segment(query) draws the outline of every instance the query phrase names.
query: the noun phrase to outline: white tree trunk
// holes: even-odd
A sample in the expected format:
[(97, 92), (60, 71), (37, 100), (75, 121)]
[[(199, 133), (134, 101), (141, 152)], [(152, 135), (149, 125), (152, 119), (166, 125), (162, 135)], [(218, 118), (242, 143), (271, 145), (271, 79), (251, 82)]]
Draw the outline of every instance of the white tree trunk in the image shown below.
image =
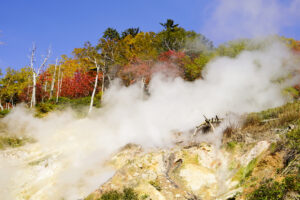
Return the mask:
[(57, 85), (57, 89), (56, 94), (57, 92), (56, 97), (56, 104), (58, 101), (60, 87), (60, 83), (61, 69), (59, 65), (58, 78)]
[(47, 86), (48, 82), (46, 80), (44, 87), (44, 91), (47, 92)]
[(38, 76), (41, 70), (45, 65), (47, 61), (50, 56), (51, 51), (49, 47), (48, 52), (48, 53), (46, 57), (44, 59), (42, 63), (37, 70), (34, 66), (35, 58), (35, 54), (36, 48), (35, 44), (33, 44), (32, 53), (31, 52), (30, 67), (31, 68), (33, 75), (33, 82), (32, 95), (30, 108), (31, 108), (36, 105), (36, 79)]
[(105, 74), (103, 70), (102, 74), (103, 72), (102, 80), (101, 93), (101, 103), (103, 100), (104, 96), (104, 92), (105, 84), (104, 86), (105, 82)]
[(32, 95), (30, 108), (31, 108), (36, 105), (36, 74), (37, 73), (33, 72), (33, 82)]
[(60, 84), (59, 91), (59, 95), (61, 92), (62, 85), (63, 75), (63, 71), (61, 74)]
[(0, 101), (0, 108), (2, 112), (4, 109), (2, 105), (1, 98)]
[[(97, 63), (96, 63), (97, 73), (95, 79), (94, 88), (92, 93), (90, 105), (88, 113), (90, 113), (92, 111), (94, 98), (96, 92), (98, 81), (99, 72), (99, 68), (100, 68)], [(94, 61), (96, 62), (96, 60)]]
[(51, 99), (53, 95), (55, 81), (56, 71), (57, 66), (58, 62), (58, 59), (56, 59), (56, 62), (54, 71), (52, 79), (50, 93), (50, 97), (49, 98)]
[[(44, 87), (44, 91), (46, 95), (47, 89), (47, 87), (48, 81), (46, 81)], [(43, 95), (42, 100), (43, 104), (44, 103), (45, 95)]]
[(145, 88), (146, 83), (145, 82), (145, 78), (143, 77), (141, 81), (141, 97), (144, 98)]

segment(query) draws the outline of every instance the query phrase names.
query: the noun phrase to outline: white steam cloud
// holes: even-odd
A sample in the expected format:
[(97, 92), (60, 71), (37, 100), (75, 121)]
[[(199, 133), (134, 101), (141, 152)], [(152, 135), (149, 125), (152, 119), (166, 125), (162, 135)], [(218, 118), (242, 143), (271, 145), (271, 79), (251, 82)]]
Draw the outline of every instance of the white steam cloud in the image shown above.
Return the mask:
[(292, 27), (290, 26), (300, 25), (299, 21), (300, 13), (300, 0), (289, 0), (285, 1), (275, 0), (248, 0), (244, 1), (236, 0), (228, 0), (224, 1), (220, 0), (213, 0), (211, 4), (217, 5), (207, 11), (211, 12), (202, 31), (215, 41), (221, 42), (243, 37), (251, 37), (264, 36), (272, 34), (280, 34), (283, 28)]
[(288, 51), (285, 47), (279, 44), (275, 44), (263, 51), (243, 52), (235, 59), (224, 57), (218, 58), (210, 62), (207, 66), (204, 73), (204, 79), (193, 82), (186, 82), (179, 78), (173, 79), (167, 79), (162, 75), (158, 75), (153, 78), (149, 86), (150, 96), (146, 99), (142, 97), (141, 89), (138, 84), (128, 87), (121, 86), (116, 80), (106, 94), (103, 108), (96, 110), (88, 118), (77, 119), (72, 116), (71, 112), (53, 113), (42, 119), (35, 118), (24, 109), (20, 107), (17, 108), (2, 121), (8, 125), (10, 132), (35, 138), (36, 142), (17, 149), (7, 150), (0, 153), (0, 200), (21, 199), (29, 195), (33, 199), (58, 199), (63, 198), (67, 200), (82, 198), (93, 191), (111, 176), (113, 172), (103, 165), (111, 154), (127, 143), (137, 143), (146, 148), (161, 147), (170, 147), (172, 143), (172, 134), (174, 130), (183, 131), (189, 130), (203, 121), (203, 114), (210, 118), (216, 115), (224, 116), (229, 112), (242, 113), (255, 111), (283, 104), (287, 100), (282, 95), (282, 88), (284, 84), (279, 85), (276, 80), (289, 74), (293, 69), (288, 62), (292, 60)]

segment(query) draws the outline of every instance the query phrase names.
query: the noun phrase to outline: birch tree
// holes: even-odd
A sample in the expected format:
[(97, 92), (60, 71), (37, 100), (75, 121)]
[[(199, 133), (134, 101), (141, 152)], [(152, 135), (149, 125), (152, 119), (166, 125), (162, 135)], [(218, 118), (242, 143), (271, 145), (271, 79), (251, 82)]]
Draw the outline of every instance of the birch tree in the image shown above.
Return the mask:
[(4, 109), (2, 105), (1, 98), (0, 101), (0, 108), (2, 112)]
[(62, 80), (61, 67), (59, 64), (58, 76), (57, 87), (56, 102), (57, 104), (60, 92), (61, 84), (60, 83)]
[[(93, 63), (95, 64), (96, 70), (96, 75), (95, 79), (94, 86), (92, 94), (91, 99), (89, 110), (89, 114), (92, 110), (93, 106), (94, 98), (96, 91), (98, 83), (99, 74), (100, 68), (100, 66), (97, 61), (96, 57), (93, 58)], [(103, 85), (104, 81), (104, 77), (102, 77), (102, 94), (103, 96), (103, 94), (104, 89), (103, 91), (104, 86)], [(102, 96), (101, 97), (102, 100)]]
[(56, 63), (54, 67), (54, 70), (52, 79), (50, 91), (50, 100), (52, 98), (53, 94), (55, 81), (56, 75), (56, 70), (58, 63), (58, 57), (56, 60)]
[(31, 99), (30, 108), (31, 108), (36, 105), (36, 80), (41, 71), (44, 67), (46, 64), (46, 63), (50, 56), (51, 51), (49, 47), (48, 52), (47, 54), (43, 60), (42, 64), (38, 67), (33, 66), (35, 65), (36, 47), (34, 43), (33, 46), (30, 59), (30, 67), (32, 71), (32, 82), (33, 80), (32, 87), (32, 95)]

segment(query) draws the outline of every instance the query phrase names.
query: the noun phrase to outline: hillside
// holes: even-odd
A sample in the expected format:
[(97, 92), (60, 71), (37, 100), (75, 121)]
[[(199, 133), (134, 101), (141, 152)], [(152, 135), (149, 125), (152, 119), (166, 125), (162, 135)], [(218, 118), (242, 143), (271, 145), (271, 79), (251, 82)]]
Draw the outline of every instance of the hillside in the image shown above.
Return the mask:
[[(106, 163), (117, 170), (112, 178), (102, 185), (84, 200), (149, 199), (157, 200), (178, 199), (202, 199), (206, 200), (215, 199), (225, 200), (242, 199), (258, 200), (267, 199), (299, 199), (300, 191), (300, 178), (299, 173), (300, 157), (300, 102), (296, 101), (277, 108), (267, 110), (257, 113), (252, 113), (245, 115), (239, 124), (231, 124), (225, 121), (214, 132), (200, 133), (194, 138), (191, 133), (181, 133), (189, 135), (189, 141), (182, 142), (171, 148), (145, 149), (136, 144), (129, 144), (125, 146)], [(218, 147), (210, 142), (197, 142), (197, 137), (203, 138), (203, 134), (213, 135), (215, 139), (221, 130), (222, 137), (222, 145)]]
[(9, 200), (72, 200), (76, 199), (97, 200), (151, 200), (188, 199), (192, 200), (273, 199), (299, 199), (299, 168), (300, 92), (299, 81), (300, 45), (299, 41), (275, 35), (248, 39), (243, 38), (226, 42), (215, 47), (210, 40), (200, 33), (185, 29), (168, 18), (165, 23), (160, 23), (162, 30), (155, 32), (144, 32), (137, 28), (127, 28), (122, 33), (113, 28), (107, 28), (95, 44), (87, 42), (81, 48), (74, 48), (71, 56), (62, 55), (50, 64), (51, 48), (39, 63), (37, 48), (34, 43), (29, 57), (30, 65), (18, 69), (8, 68), (0, 76), (0, 178), (0, 199)]

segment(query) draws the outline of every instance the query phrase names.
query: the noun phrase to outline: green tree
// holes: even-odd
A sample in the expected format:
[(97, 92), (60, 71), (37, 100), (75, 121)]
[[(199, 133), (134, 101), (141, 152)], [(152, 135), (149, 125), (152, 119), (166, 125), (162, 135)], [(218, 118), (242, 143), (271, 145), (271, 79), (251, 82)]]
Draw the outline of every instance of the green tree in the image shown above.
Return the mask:
[(239, 39), (231, 41), (230, 41), (220, 45), (216, 49), (216, 55), (221, 56), (235, 57), (241, 53), (241, 52), (246, 50), (250, 51), (257, 50), (264, 48), (270, 41), (255, 41), (248, 39)]
[(102, 38), (110, 40), (118, 40), (120, 39), (120, 35), (116, 29), (111, 28), (107, 28), (104, 32)]
[(158, 54), (157, 48), (158, 46), (158, 41), (153, 32), (140, 32), (134, 37), (131, 35), (126, 36), (123, 40), (120, 41), (119, 46), (120, 51), (119, 52), (120, 58), (123, 65), (126, 64), (140, 60), (150, 61), (156, 59)]
[(203, 35), (197, 33), (193, 31), (187, 31), (183, 28), (179, 27), (179, 25), (174, 23), (174, 21), (170, 19), (168, 19), (166, 23), (160, 23), (164, 28), (162, 31), (157, 34), (158, 39), (159, 38), (161, 46), (161, 51), (166, 51), (170, 50), (177, 51), (183, 51), (187, 53), (198, 53), (204, 51), (213, 50), (213, 43)]
[(188, 56), (186, 56), (183, 60), (184, 64), (183, 69), (184, 67), (184, 73), (185, 79), (189, 81), (193, 81), (198, 78), (202, 78), (202, 71), (206, 65), (214, 56), (214, 54), (209, 52), (202, 52), (204, 53), (200, 53), (198, 57), (192, 58)]
[(165, 29), (166, 30), (175, 31), (175, 28), (178, 27), (179, 24), (175, 24), (174, 21), (175, 20), (170, 19), (166, 19), (168, 20), (164, 23), (160, 23), (160, 25), (162, 25)]
[(135, 37), (140, 31), (140, 29), (138, 28), (130, 28), (126, 29), (126, 30), (122, 32), (122, 38), (125, 38), (126, 36), (131, 35), (133, 37)]
[(19, 70), (15, 70), (11, 68), (7, 68), (4, 76), (1, 80), (0, 84), (1, 86), (0, 97), (3, 102), (11, 103), (13, 105), (19, 102), (19, 96), (30, 83), (31, 85), (31, 75), (32, 73), (30, 68), (26, 67), (24, 67)]

